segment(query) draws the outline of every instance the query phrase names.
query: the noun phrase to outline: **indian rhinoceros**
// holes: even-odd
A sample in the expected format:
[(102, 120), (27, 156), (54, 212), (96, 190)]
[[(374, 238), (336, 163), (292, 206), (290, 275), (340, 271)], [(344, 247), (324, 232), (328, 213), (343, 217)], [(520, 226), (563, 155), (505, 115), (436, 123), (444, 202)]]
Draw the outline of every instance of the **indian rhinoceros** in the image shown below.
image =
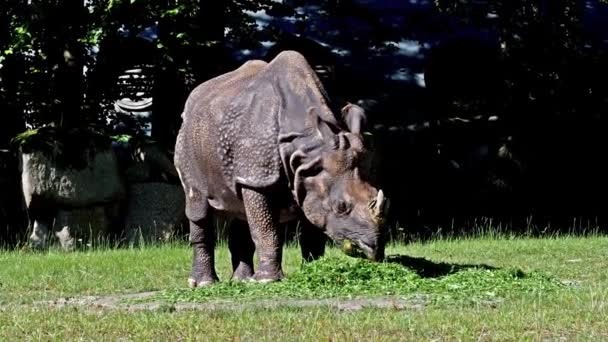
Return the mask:
[[(306, 234), (317, 234), (330, 238), (340, 246), (344, 241), (350, 242), (370, 260), (380, 260), (384, 257), (383, 222), (388, 203), (382, 191), (367, 181), (368, 155), (360, 128), (366, 118), (362, 108), (350, 103), (343, 107), (339, 116), (334, 114), (322, 85), (304, 57), (296, 51), (284, 51), (269, 62), (251, 60), (234, 70), (206, 81), (192, 90), (186, 101), (182, 115), (182, 123), (177, 137), (174, 160), (186, 197), (186, 213), (190, 226), (189, 239), (193, 249), (192, 269), (188, 282), (190, 287), (209, 285), (219, 280), (215, 270), (214, 259), (215, 236), (213, 218), (233, 217), (240, 222), (242, 236), (230, 237), (229, 247), (232, 256), (233, 280), (278, 281), (284, 277), (282, 270), (282, 237), (280, 224), (297, 219), (312, 228)], [(301, 246), (303, 255), (314, 259), (322, 255), (325, 241), (308, 236), (308, 244)], [(259, 258), (259, 268), (254, 274), (253, 259), (255, 250)]]

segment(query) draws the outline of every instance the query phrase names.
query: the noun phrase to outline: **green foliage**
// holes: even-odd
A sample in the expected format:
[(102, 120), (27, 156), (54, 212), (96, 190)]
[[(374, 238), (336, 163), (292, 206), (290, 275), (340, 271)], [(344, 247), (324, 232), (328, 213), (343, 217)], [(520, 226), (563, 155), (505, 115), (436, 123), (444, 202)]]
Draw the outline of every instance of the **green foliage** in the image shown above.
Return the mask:
[(105, 135), (94, 130), (85, 128), (72, 128), (68, 129), (49, 126), (45, 126), (39, 128), (26, 131), (19, 134), (11, 140), (11, 144), (22, 152), (27, 153), (41, 152), (48, 158), (56, 162), (61, 166), (68, 167), (82, 168), (88, 164), (89, 158), (93, 157), (95, 153), (102, 150), (106, 150), (110, 148), (111, 139)]
[(121, 143), (127, 143), (133, 138), (131, 135), (125, 134), (121, 134), (123, 135), (115, 135), (111, 137), (114, 141)]
[(553, 291), (560, 288), (561, 284), (554, 279), (536, 272), (525, 273), (519, 269), (485, 269), (481, 267), (473, 267), (469, 269), (455, 270), (440, 277), (423, 277), (413, 269), (397, 263), (375, 263), (358, 258), (336, 257), (328, 257), (306, 265), (281, 282), (262, 285), (253, 283), (233, 282), (223, 282), (211, 287), (192, 290), (176, 289), (165, 290), (160, 294), (147, 300), (161, 300), (173, 302), (202, 302), (219, 298), (246, 299), (275, 298), (316, 298), (380, 296), (414, 296), (427, 295), (431, 302), (477, 302), (521, 295), (527, 293)]
[[(585, 99), (576, 97), (579, 93), (592, 93), (578, 88), (582, 85), (574, 82), (573, 73), (582, 72), (579, 68), (582, 63), (593, 63), (593, 55), (599, 52), (591, 50), (585, 51), (584, 46), (588, 43), (582, 33), (583, 3), (575, 0), (564, 0), (554, 1), (536, 0), (530, 1), (524, 0), (487, 2), (448, 0), (435, 0), (435, 5), (439, 11), (456, 19), (467, 25), (474, 25), (485, 22), (487, 13), (493, 13), (498, 17), (492, 25), (497, 28), (501, 47), (501, 56), (505, 66), (504, 75), (504, 84), (507, 91), (501, 106), (519, 111), (521, 107), (541, 107), (547, 116), (574, 115), (586, 115), (590, 113), (580, 113), (581, 108), (585, 106)], [(471, 106), (478, 110), (480, 104), (472, 103), (458, 103), (459, 106)], [(526, 117), (526, 121), (541, 120), (541, 117)], [(588, 81), (586, 87), (593, 87)]]
[[(5, 92), (11, 92), (10, 96), (6, 96), (10, 106), (36, 128), (49, 123), (72, 126), (94, 123), (104, 125), (108, 97), (111, 96), (115, 73), (100, 65), (105, 61), (93, 59), (89, 52), (98, 48), (100, 54), (117, 41), (119, 28), (127, 29), (133, 36), (148, 26), (158, 24), (159, 37), (153, 48), (155, 52), (152, 61), (158, 69), (167, 69), (177, 70), (183, 83), (192, 84), (195, 70), (203, 61), (199, 56), (207, 49), (223, 46), (225, 28), (230, 33), (227, 38), (244, 45), (250, 44), (258, 38), (252, 28), (253, 21), (244, 14), (243, 10), (256, 11), (261, 8), (269, 8), (273, 2), (269, 0), (254, 1), (246, 0), (235, 0), (214, 4), (191, 0), (184, 0), (167, 2), (136, 0), (91, 0), (85, 8), (81, 2), (58, 2), (54, 0), (35, 1), (31, 4), (15, 0), (10, 0), (0, 5), (0, 76), (1, 81), (0, 96), (5, 97)], [(75, 78), (70, 68), (87, 68), (86, 74), (79, 79)], [(2, 65), (11, 69), (11, 73), (3, 76)], [(67, 52), (71, 55), (71, 61), (63, 60)], [(207, 10), (212, 7), (215, 12)]]
[(3, 59), (2, 80), (6, 87), (3, 91), (10, 92), (7, 97), (10, 106), (18, 113), (26, 117), (29, 123), (37, 127), (45, 123), (52, 122), (69, 124), (84, 119), (84, 116), (78, 116), (77, 109), (82, 99), (82, 87), (78, 84), (81, 79), (76, 70), (85, 63), (85, 47), (77, 43), (85, 36), (88, 14), (78, 2), (37, 1), (30, 4), (20, 1), (10, 1), (0, 7), (0, 11), (9, 11), (2, 14), (6, 27), (0, 27), (4, 32), (0, 33), (0, 53)]
[[(135, 306), (112, 309), (104, 306), (78, 305), (65, 307), (37, 302), (67, 298), (77, 302), (83, 297), (127, 294), (185, 287), (191, 263), (191, 249), (187, 245), (118, 249), (109, 245), (103, 249), (69, 253), (53, 250), (46, 253), (0, 250), (0, 335), (9, 340), (43, 339), (48, 340), (75, 340), (123, 339), (138, 340), (196, 339), (225, 340), (243, 339), (308, 340), (379, 340), (385, 339), (404, 340), (477, 340), (481, 336), (498, 340), (546, 339), (603, 340), (608, 332), (608, 306), (604, 304), (608, 295), (608, 275), (604, 271), (608, 265), (607, 237), (594, 236), (589, 238), (569, 237), (536, 239), (480, 238), (390, 246), (387, 255), (398, 254), (455, 264), (491, 264), (504, 271), (485, 272), (474, 268), (450, 273), (451, 267), (438, 267), (446, 276), (425, 279), (445, 286), (458, 284), (464, 287), (449, 291), (459, 295), (451, 300), (444, 296), (433, 305), (424, 305), (424, 297), (405, 301), (405, 307), (367, 308), (354, 312), (327, 306), (322, 302), (312, 307), (289, 307), (289, 298), (268, 301), (270, 305), (285, 303), (287, 307), (256, 308), (252, 288), (265, 295), (264, 285), (248, 284), (244, 294), (214, 301), (211, 297), (202, 297), (201, 290), (183, 290), (183, 294), (195, 301), (226, 304), (229, 309), (189, 309), (173, 304), (173, 299), (150, 304), (150, 310), (138, 311)], [(489, 285), (479, 284), (483, 280), (512, 287), (506, 290), (509, 296), (483, 295), (492, 300), (463, 305), (459, 291), (489, 289)], [(340, 251), (328, 250), (328, 260), (337, 261), (336, 266), (324, 261), (311, 266), (312, 272), (321, 277), (339, 276), (354, 260), (344, 263), (333, 256)], [(222, 245), (215, 251), (219, 277), (226, 280), (232, 270), (227, 246)], [(541, 277), (535, 286), (531, 281), (539, 270), (575, 285), (552, 290), (540, 290), (549, 278)], [(285, 251), (285, 268), (288, 275), (295, 276), (300, 266), (300, 249), (288, 247)], [(397, 267), (393, 275), (383, 265), (367, 273), (377, 276), (419, 278), (407, 268)], [(507, 270), (522, 270), (524, 274), (511, 274)], [(438, 288), (436, 296), (447, 294)]]

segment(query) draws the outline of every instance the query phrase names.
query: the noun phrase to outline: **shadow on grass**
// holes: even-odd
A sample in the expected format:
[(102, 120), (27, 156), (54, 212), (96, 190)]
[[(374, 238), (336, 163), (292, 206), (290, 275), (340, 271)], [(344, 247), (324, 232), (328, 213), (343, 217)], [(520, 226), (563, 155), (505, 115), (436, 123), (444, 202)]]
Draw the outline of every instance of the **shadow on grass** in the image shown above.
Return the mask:
[(427, 278), (434, 278), (448, 275), (467, 269), (473, 268), (480, 269), (495, 270), (498, 268), (483, 264), (475, 265), (465, 264), (437, 263), (421, 257), (412, 257), (404, 255), (390, 255), (385, 258), (385, 262), (391, 263), (395, 263), (412, 270), (416, 272), (419, 276)]

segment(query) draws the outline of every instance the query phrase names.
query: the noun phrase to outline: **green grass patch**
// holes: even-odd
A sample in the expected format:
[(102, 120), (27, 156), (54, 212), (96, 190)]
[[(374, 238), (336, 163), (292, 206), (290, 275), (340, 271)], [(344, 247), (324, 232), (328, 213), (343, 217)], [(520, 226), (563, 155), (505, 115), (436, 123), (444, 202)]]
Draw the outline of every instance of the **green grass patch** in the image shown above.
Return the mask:
[[(558, 237), (542, 239), (476, 238), (389, 246), (386, 254), (394, 257), (383, 264), (373, 264), (343, 256), (339, 250), (329, 249), (326, 258), (302, 267), (298, 248), (285, 247), (283, 267), (288, 277), (281, 284), (230, 284), (230, 256), (225, 245), (216, 250), (217, 269), (222, 283), (210, 289), (185, 289), (191, 261), (191, 249), (184, 245), (122, 249), (105, 249), (65, 253), (56, 250), (45, 253), (0, 250), (0, 339), (11, 340), (343, 340), (479, 340), (524, 341), (563, 340), (608, 341), (608, 256), (608, 238), (600, 236), (584, 237)], [(133, 312), (85, 307), (57, 307), (21, 305), (34, 300), (76, 296), (119, 294), (158, 290), (170, 307), (177, 299), (192, 302), (202, 302), (224, 297), (229, 302), (242, 303), (266, 296), (275, 298), (383, 296), (389, 291), (405, 297), (426, 293), (435, 304), (412, 309), (369, 309), (353, 312), (345, 312), (326, 307), (280, 307), (269, 309), (236, 306), (229, 310), (165, 310)]]
[(183, 246), (165, 246), (153, 248), (137, 249), (101, 249), (68, 253), (56, 249), (46, 252), (27, 252), (20, 251), (0, 252), (0, 304), (17, 303), (30, 303), (37, 300), (45, 300), (83, 295), (92, 295), (117, 294), (158, 290), (171, 286), (178, 286), (185, 283), (189, 265), (187, 249)]
[[(248, 282), (222, 282), (209, 287), (190, 289), (177, 288), (165, 290), (161, 293), (143, 301), (160, 300), (171, 302), (201, 302), (221, 298), (258, 300), (264, 298), (293, 298), (304, 299), (327, 298), (346, 298), (380, 296), (414, 296), (425, 295), (433, 303), (490, 301), (525, 294), (554, 291), (564, 287), (557, 279), (538, 272), (525, 273), (518, 268), (498, 269), (482, 265), (476, 266), (468, 266), (435, 264), (424, 259), (389, 256), (394, 262), (375, 263), (365, 260), (346, 257), (332, 256), (305, 265), (280, 282), (268, 284), (260, 284)], [(422, 263), (427, 268), (420, 268)]]

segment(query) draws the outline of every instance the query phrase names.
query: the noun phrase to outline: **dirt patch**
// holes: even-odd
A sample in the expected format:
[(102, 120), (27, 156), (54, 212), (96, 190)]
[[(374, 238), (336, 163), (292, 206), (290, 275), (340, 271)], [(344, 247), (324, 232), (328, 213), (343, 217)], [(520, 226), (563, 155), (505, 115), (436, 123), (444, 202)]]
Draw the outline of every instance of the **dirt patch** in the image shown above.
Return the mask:
[(247, 301), (221, 300), (212, 300), (202, 303), (180, 303), (152, 302), (132, 304), (124, 301), (136, 299), (145, 299), (158, 293), (156, 291), (123, 295), (89, 296), (56, 299), (58, 300), (35, 302), (34, 306), (48, 306), (53, 308), (76, 307), (97, 310), (101, 309), (134, 311), (166, 311), (203, 310), (229, 310), (266, 309), (285, 307), (303, 308), (308, 307), (327, 307), (342, 311), (355, 311), (367, 308), (377, 308), (397, 310), (419, 310), (424, 308), (427, 301), (424, 296), (416, 296), (411, 298), (387, 297), (344, 299), (340, 298), (322, 299), (268, 299)]

